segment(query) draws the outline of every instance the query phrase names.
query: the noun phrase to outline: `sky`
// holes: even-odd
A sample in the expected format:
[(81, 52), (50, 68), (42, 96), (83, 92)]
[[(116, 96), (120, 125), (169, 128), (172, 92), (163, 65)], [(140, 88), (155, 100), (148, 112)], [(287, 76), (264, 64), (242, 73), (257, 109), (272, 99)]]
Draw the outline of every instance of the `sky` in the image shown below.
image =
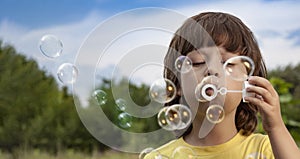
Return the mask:
[[(266, 51), (267, 65), (273, 69), (275, 66), (298, 62), (295, 57), (300, 57), (292, 50), (299, 51), (300, 39), (300, 24), (299, 20), (300, 12), (298, 11), (300, 7), (300, 2), (296, 1), (256, 0), (250, 2), (246, 1), (222, 1), (220, 0), (208, 2), (196, 0), (183, 1), (179, 0), (133, 0), (125, 2), (118, 0), (91, 0), (87, 1), (79, 0), (67, 0), (53, 1), (47, 0), (43, 1), (37, 0), (0, 0), (0, 39), (13, 45), (20, 51), (33, 57), (33, 51), (29, 49), (28, 41), (26, 41), (27, 48), (23, 46), (25, 40), (33, 40), (33, 36), (38, 36), (38, 34), (43, 34), (52, 33), (60, 37), (64, 40), (64, 43), (69, 43), (69, 39), (63, 39), (64, 38), (71, 38), (81, 40), (98, 24), (119, 13), (132, 9), (146, 7), (161, 7), (175, 10), (189, 16), (193, 15), (205, 10), (210, 10), (223, 11), (233, 13), (243, 20), (254, 32), (260, 43), (262, 51)], [(292, 56), (282, 56), (283, 51), (287, 55), (286, 49), (293, 51)]]
[[(91, 35), (100, 27), (99, 33), (103, 34), (103, 38), (113, 38), (114, 33), (121, 29), (134, 24), (151, 22), (164, 17), (158, 13), (149, 14), (133, 11), (138, 8), (152, 7), (169, 9), (169, 12), (176, 13), (189, 17), (204, 11), (218, 11), (230, 13), (240, 18), (254, 33), (257, 39), (268, 69), (272, 69), (290, 64), (294, 65), (300, 62), (300, 2), (291, 0), (282, 1), (278, 0), (226, 1), (218, 0), (214, 1), (190, 0), (185, 1), (179, 0), (133, 0), (129, 1), (119, 0), (62, 0), (58, 1), (50, 0), (0, 0), (0, 39), (6, 43), (14, 46), (18, 52), (28, 57), (37, 61), (40, 67), (55, 76), (59, 67), (63, 63), (78, 63), (78, 57), (82, 57), (80, 49)], [(127, 34), (128, 30), (124, 30), (124, 33), (120, 32), (120, 36), (116, 35), (114, 42), (107, 47), (107, 52), (119, 52), (113, 49), (123, 49), (132, 50), (142, 48), (143, 44), (155, 43), (168, 44), (172, 34), (166, 31), (151, 29), (144, 29)], [(116, 73), (121, 70), (112, 70), (112, 66), (117, 64), (112, 62), (112, 59), (116, 59), (120, 56), (124, 57), (125, 55), (111, 53), (110, 59), (103, 61), (104, 55), (101, 62), (99, 55), (95, 56), (92, 54), (79, 62), (83, 63), (78, 73), (84, 76), (88, 76), (87, 71), (94, 67), (100, 67), (100, 74), (104, 72)], [(49, 58), (43, 55), (39, 49), (39, 42), (42, 36), (49, 34), (56, 35), (63, 44), (63, 52), (59, 58)], [(112, 26), (105, 32), (100, 28), (114, 20), (120, 23)], [(85, 86), (86, 81), (82, 80), (77, 80), (84, 87), (92, 87), (92, 85)], [(177, 27), (184, 20), (179, 18), (178, 22), (173, 24)], [(148, 74), (144, 79), (149, 79), (152, 74)], [(135, 71), (141, 74), (142, 71), (137, 68)], [(144, 69), (151, 70), (151, 66)], [(157, 35), (159, 40), (152, 35)], [(160, 24), (152, 24), (157, 27)], [(132, 12), (134, 15), (126, 14)], [(94, 62), (93, 66), (88, 64)]]

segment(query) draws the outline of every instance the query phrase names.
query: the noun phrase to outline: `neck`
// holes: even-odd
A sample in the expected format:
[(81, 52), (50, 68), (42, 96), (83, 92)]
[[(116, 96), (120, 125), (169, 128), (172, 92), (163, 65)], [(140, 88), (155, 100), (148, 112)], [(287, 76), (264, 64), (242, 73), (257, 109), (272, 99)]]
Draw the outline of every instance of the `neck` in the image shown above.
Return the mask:
[(191, 132), (186, 136), (184, 138), (185, 141), (191, 145), (198, 146), (207, 146), (218, 145), (226, 142), (233, 138), (237, 133), (237, 130), (235, 126), (235, 120), (234, 122), (235, 116), (235, 112), (231, 112), (231, 113), (226, 115), (224, 119), (221, 123), (216, 124), (206, 137), (200, 139), (198, 136), (201, 125), (201, 124), (203, 120), (199, 120), (199, 118), (193, 121), (193, 128)]

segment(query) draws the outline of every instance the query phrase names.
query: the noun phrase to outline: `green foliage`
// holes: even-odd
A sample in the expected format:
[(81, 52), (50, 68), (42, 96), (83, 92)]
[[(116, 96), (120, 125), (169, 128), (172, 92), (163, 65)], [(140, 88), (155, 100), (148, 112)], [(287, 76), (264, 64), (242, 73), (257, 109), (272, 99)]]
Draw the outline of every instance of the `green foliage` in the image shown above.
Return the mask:
[[(111, 121), (115, 125), (119, 126), (122, 129), (120, 125), (120, 121), (117, 117), (122, 113), (127, 111), (131, 106), (131, 102), (137, 106), (144, 107), (145, 105), (158, 111), (159, 107), (150, 102), (150, 99), (148, 94), (149, 90), (148, 86), (143, 84), (140, 86), (130, 83), (128, 83), (128, 79), (123, 79), (119, 81), (111, 81), (107, 79), (103, 79), (101, 85), (98, 89), (102, 90), (107, 93), (107, 101), (105, 105), (101, 106), (101, 108), (105, 114)], [(157, 125), (156, 114), (151, 117), (147, 118), (138, 118), (131, 115), (132, 122), (131, 126), (125, 130), (139, 133), (149, 132), (154, 131), (161, 128)], [(118, 108), (116, 104), (116, 99), (123, 99), (127, 101), (126, 106), (127, 108), (123, 111)], [(90, 100), (90, 107), (99, 106), (98, 104)], [(128, 94), (129, 92), (130, 99), (124, 98), (124, 94)], [(112, 90), (112, 88), (117, 88), (116, 90)], [(142, 113), (141, 111), (141, 116), (143, 116)]]
[(15, 149), (30, 149), (36, 147), (42, 149), (46, 149), (50, 152), (57, 154), (61, 150), (65, 148), (76, 148), (85, 151), (92, 151), (96, 146), (103, 150), (105, 147), (91, 136), (83, 126), (78, 116), (73, 101), (73, 97), (68, 92), (67, 88), (59, 88), (54, 78), (39, 68), (37, 64), (34, 60), (28, 59), (21, 55), (16, 53), (15, 49), (11, 46), (5, 45), (0, 40), (0, 128), (0, 149), (14, 153)]
[(285, 67), (278, 68), (270, 71), (269, 75), (269, 79), (272, 84), (278, 93), (280, 98), (281, 107), (281, 111), (284, 122), (299, 146), (300, 146), (300, 115), (299, 117), (300, 111), (300, 73), (299, 75), (300, 69), (300, 64), (299, 64), (295, 66), (293, 66), (289, 65)]
[[(29, 150), (35, 148), (42, 150), (46, 150), (53, 154), (58, 154), (65, 149), (74, 149), (91, 153), (94, 149), (102, 151), (108, 148), (95, 139), (87, 130), (83, 125), (80, 120), (73, 101), (73, 96), (69, 94), (66, 87), (60, 88), (53, 77), (40, 69), (35, 61), (18, 54), (12, 46), (3, 45), (0, 40), (0, 138), (0, 149), (14, 154), (18, 157), (16, 150), (20, 149)], [(101, 107), (107, 116), (115, 125), (119, 125), (118, 115), (123, 112), (116, 108), (114, 96), (117, 94), (125, 94), (129, 87), (130, 95), (134, 102), (142, 107), (148, 105), (150, 101), (148, 94), (149, 87), (145, 85), (138, 86), (133, 84), (127, 84), (125, 79), (117, 82), (104, 79), (99, 88), (107, 92), (108, 99), (107, 104)], [(137, 132), (149, 132), (159, 129), (156, 120), (155, 114), (149, 118), (140, 118), (132, 117), (132, 126), (126, 129), (126, 131)], [(95, 110), (100, 108), (91, 97), (89, 108), (77, 108), (77, 110), (83, 111), (83, 114), (91, 115)], [(116, 137), (121, 135), (113, 132), (107, 132), (105, 128), (107, 125), (102, 125), (100, 133), (104, 134), (105, 137), (110, 138), (119, 142), (126, 139), (117, 140)], [(111, 88), (112, 84), (117, 89), (113, 97)], [(133, 139), (129, 139), (134, 143), (139, 143)]]

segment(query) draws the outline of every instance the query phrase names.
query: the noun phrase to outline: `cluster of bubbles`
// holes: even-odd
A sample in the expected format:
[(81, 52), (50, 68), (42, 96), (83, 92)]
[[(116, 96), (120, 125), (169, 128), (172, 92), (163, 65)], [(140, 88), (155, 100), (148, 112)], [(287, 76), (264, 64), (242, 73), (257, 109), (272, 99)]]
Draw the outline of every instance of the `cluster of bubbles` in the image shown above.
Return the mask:
[[(61, 56), (61, 55), (63, 51), (63, 44), (61, 40), (54, 35), (47, 34), (42, 37), (39, 42), (39, 48), (42, 54), (47, 57), (52, 59)], [(59, 80), (62, 84), (72, 84), (75, 82), (78, 75), (78, 69), (71, 63), (62, 63), (57, 70), (57, 76)]]
[(185, 129), (186, 128), (189, 126), (192, 120), (192, 115), (191, 111), (187, 106), (180, 104), (174, 104), (174, 105), (167, 107), (163, 107), (159, 112), (157, 116), (158, 122), (159, 125), (164, 129), (169, 131)]
[[(120, 112), (117, 118), (119, 126), (125, 129), (130, 128), (132, 125), (132, 117), (129, 113), (125, 112), (126, 109), (128, 104), (126, 100), (121, 98), (117, 98), (119, 99), (115, 100), (115, 105), (116, 107), (119, 111)], [(94, 99), (99, 106), (102, 106), (106, 104), (108, 100), (107, 93), (104, 91), (100, 89), (96, 89), (93, 93), (92, 95)]]
[[(157, 116), (158, 122), (159, 125), (166, 130), (172, 131), (173, 130), (178, 130), (186, 128), (191, 122), (192, 118), (192, 114), (190, 110), (187, 106), (180, 104), (176, 104), (168, 107), (163, 107), (159, 112)], [(175, 98), (176, 94), (176, 89), (175, 84), (171, 81), (167, 79), (163, 78), (164, 79), (159, 79), (153, 82), (150, 88), (149, 93), (151, 99), (157, 102), (162, 104), (167, 103), (171, 101)]]
[[(39, 48), (42, 54), (47, 57), (52, 59), (57, 58), (62, 55), (63, 51), (63, 44), (62, 42), (59, 38), (54, 35), (47, 34), (47, 35), (42, 36), (42, 37), (39, 42)], [(78, 74), (78, 70), (73, 63), (63, 63), (58, 67), (57, 72), (57, 77), (59, 81), (63, 84), (72, 84), (76, 81)], [(127, 106), (127, 104), (126, 100), (120, 98), (115, 101), (116, 106), (119, 111), (121, 112), (118, 116), (117, 118), (119, 122), (119, 126), (126, 129), (126, 128), (130, 128), (132, 124), (132, 117), (129, 113), (124, 112)], [(98, 89), (93, 92), (92, 96), (97, 102), (97, 104), (101, 106), (106, 104), (108, 100), (107, 97), (107, 93), (100, 89)]]

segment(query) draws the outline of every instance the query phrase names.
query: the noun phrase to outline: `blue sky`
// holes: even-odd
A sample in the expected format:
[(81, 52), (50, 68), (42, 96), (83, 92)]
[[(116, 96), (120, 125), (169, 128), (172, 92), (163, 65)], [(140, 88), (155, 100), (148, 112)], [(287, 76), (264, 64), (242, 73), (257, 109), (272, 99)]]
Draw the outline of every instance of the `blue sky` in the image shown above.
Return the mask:
[[(259, 39), (263, 50), (267, 49), (268, 52), (273, 52), (273, 50), (269, 51), (265, 45), (264, 38), (269, 38), (273, 36), (277, 37), (281, 37), (281, 40), (287, 39), (292, 40), (295, 47), (299, 46), (300, 27), (298, 23), (300, 14), (300, 2), (292, 0), (287, 1), (269, 0), (237, 1), (224, 1), (220, 0), (207, 2), (208, 1), (196, 0), (183, 1), (181, 0), (132, 0), (128, 1), (120, 0), (62, 0), (58, 1), (46, 0), (0, 0), (0, 38), (13, 45), (22, 52), (29, 54), (27, 49), (23, 46), (24, 42), (19, 39), (31, 36), (30, 33), (42, 32), (47, 33), (53, 32), (58, 35), (62, 34), (52, 30), (59, 30), (60, 27), (66, 27), (59, 32), (71, 32), (66, 26), (86, 25), (85, 29), (78, 26), (77, 34), (82, 34), (81, 38), (94, 28), (98, 24), (121, 12), (132, 9), (146, 7), (161, 7), (176, 10), (188, 16), (191, 16), (205, 10), (210, 10), (223, 11), (235, 14), (245, 22), (254, 32)], [(270, 67), (274, 68), (275, 66), (285, 64), (277, 59), (279, 62), (269, 62)], [(298, 63), (293, 59), (287, 63)], [(68, 35), (66, 34), (60, 36)]]
[(106, 17), (108, 17), (122, 11), (131, 9), (135, 8), (146, 7), (156, 7), (173, 8), (178, 6), (182, 6), (195, 3), (200, 1), (194, 0), (187, 1), (177, 0), (131, 0), (127, 1), (121, 0), (58, 0), (7, 0), (1, 0), (0, 3), (1, 8), (0, 13), (0, 19), (4, 19), (20, 24), (24, 25), (30, 28), (44, 27), (49, 25), (62, 24), (66, 22), (73, 22), (81, 19), (88, 15), (92, 11), (98, 11)]

